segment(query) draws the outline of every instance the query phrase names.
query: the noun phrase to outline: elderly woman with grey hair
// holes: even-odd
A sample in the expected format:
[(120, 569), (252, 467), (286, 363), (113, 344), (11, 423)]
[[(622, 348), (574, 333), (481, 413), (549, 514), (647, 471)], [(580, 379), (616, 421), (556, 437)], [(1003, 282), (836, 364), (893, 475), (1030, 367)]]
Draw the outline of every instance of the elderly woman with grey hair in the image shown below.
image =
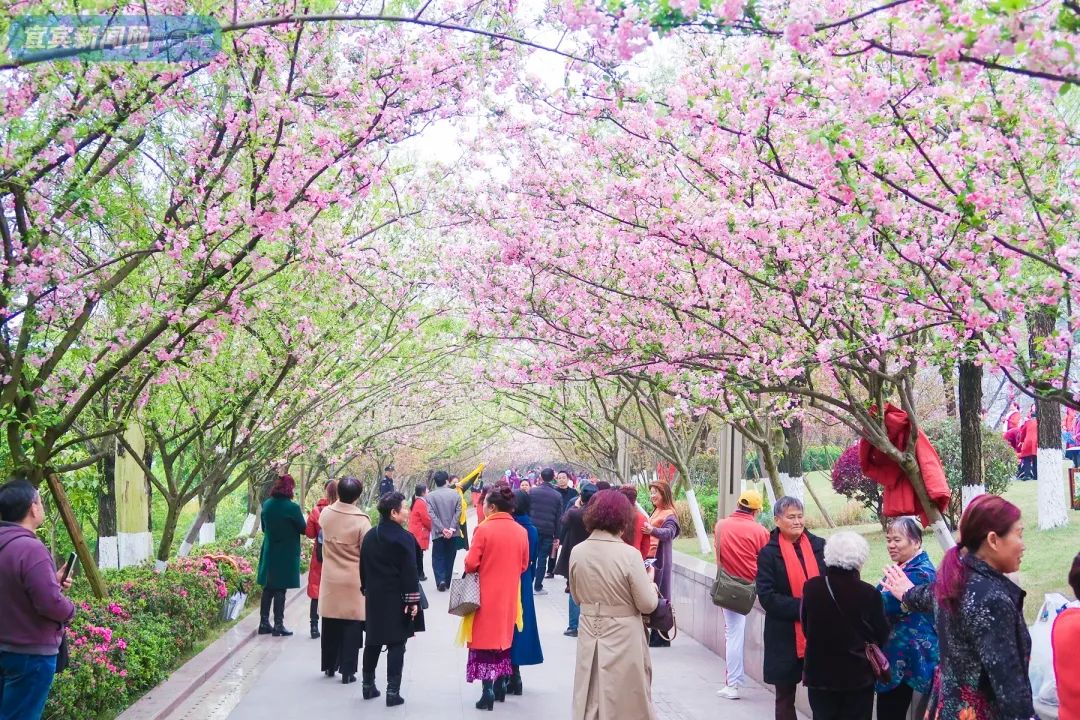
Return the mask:
[(823, 575), (808, 580), (804, 586), (801, 619), (806, 637), (804, 682), (807, 687), (814, 720), (870, 720), (873, 713), (876, 676), (866, 656), (866, 643), (883, 645), (890, 635), (881, 595), (876, 588), (860, 579), (860, 571), (869, 556), (870, 548), (865, 538), (854, 532), (837, 532), (829, 538), (824, 549), (825, 570)]
[(759, 600), (765, 612), (763, 677), (765, 682), (775, 686), (775, 720), (797, 720), (795, 705), (797, 687), (802, 678), (806, 641), (800, 618), (803, 588), (808, 579), (817, 577), (825, 566), (823, 553), (826, 542), (805, 529), (803, 504), (797, 498), (786, 496), (777, 500), (773, 507), (776, 529), (772, 531), (768, 544), (759, 552), (756, 582)]

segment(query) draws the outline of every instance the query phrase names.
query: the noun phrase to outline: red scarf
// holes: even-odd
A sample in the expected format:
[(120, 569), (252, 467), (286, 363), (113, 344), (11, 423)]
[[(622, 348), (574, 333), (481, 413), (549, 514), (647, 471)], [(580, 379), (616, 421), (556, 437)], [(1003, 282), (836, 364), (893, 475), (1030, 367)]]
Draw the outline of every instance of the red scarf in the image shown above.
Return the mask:
[[(819, 569), (809, 540), (805, 532), (800, 537), (799, 541), (803, 562), (801, 564), (796, 554), (794, 544), (786, 539), (781, 533), (778, 538), (782, 557), (793, 597), (800, 599), (803, 597), (803, 585), (810, 578), (819, 576)], [(806, 638), (800, 621), (795, 620), (795, 629), (796, 651), (798, 659), (805, 657)], [(802, 564), (805, 563), (805, 572)]]

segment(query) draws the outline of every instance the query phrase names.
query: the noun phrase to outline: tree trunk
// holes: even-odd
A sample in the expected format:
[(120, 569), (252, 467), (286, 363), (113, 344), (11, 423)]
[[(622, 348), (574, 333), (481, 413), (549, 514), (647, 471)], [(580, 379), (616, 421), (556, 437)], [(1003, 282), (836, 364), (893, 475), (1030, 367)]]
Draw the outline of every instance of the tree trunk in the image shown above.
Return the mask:
[(805, 485), (802, 468), (803, 464), (803, 424), (801, 419), (795, 419), (783, 431), (786, 449), (785, 453), (778, 463), (779, 479), (785, 494), (796, 498), (803, 502), (805, 497)]
[(948, 550), (956, 545), (953, 535), (940, 511), (931, 501), (927, 490), (917, 461), (912, 452), (906, 454), (904, 460), (900, 464), (913, 488), (920, 503), (930, 522), (930, 526), (943, 550)]
[[(1037, 468), (1038, 524), (1040, 531), (1067, 525), (1069, 521), (1063, 454), (1061, 443), (1061, 417), (1058, 403), (1037, 397), (1036, 402), (1037, 424)], [(1057, 315), (1056, 308), (1041, 308), (1029, 310), (1027, 319), (1029, 328), (1029, 363), (1034, 368), (1040, 367), (1044, 354), (1038, 346), (1040, 339), (1050, 338), (1054, 333)]]
[(983, 371), (981, 366), (966, 359), (959, 364), (959, 418), (961, 447), (962, 493), (961, 509), (965, 509), (971, 500), (985, 492), (983, 468), (982, 445), (983, 424), (982, 419), (982, 393)]
[[(943, 383), (945, 396), (945, 410), (948, 417), (954, 419), (958, 418), (957, 393), (957, 387), (954, 378), (953, 369), (951, 365), (946, 365), (939, 368)], [(981, 368), (980, 370), (980, 381), (981, 379)], [(980, 395), (981, 393), (981, 384), (980, 386)]]
[[(97, 556), (98, 566), (104, 568), (119, 568), (119, 555), (117, 533), (117, 515), (115, 485), (115, 451), (110, 453), (98, 463), (101, 480), (98, 502), (98, 523)], [(111, 443), (114, 448), (116, 443)]]
[(778, 467), (773, 454), (766, 444), (757, 444), (759, 456), (766, 475), (766, 480), (772, 488), (776, 498), (782, 497), (787, 493), (781, 482)]
[(57, 475), (50, 473), (44, 477), (66, 527), (88, 582), (95, 597), (103, 600), (107, 595), (105, 584), (83, 535), (78, 521)]
[(161, 562), (167, 562), (171, 553), (171, 547), (175, 538), (176, 530), (181, 509), (180, 499), (166, 497), (167, 509), (157, 553), (157, 560)]

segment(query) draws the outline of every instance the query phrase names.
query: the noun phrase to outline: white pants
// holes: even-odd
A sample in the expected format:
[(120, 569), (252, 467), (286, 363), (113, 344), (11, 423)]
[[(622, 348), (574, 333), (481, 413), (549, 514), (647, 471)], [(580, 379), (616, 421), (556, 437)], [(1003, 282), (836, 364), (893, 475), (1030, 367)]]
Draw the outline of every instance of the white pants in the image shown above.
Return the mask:
[(744, 666), (743, 661), (746, 617), (734, 611), (722, 608), (725, 625), (726, 653), (726, 685), (732, 687), (741, 687), (744, 683)]

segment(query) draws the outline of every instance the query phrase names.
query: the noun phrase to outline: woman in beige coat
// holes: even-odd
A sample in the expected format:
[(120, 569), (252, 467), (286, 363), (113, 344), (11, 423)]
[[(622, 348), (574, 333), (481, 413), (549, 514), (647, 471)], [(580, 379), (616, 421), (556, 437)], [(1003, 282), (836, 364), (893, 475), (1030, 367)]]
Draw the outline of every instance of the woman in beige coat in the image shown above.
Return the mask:
[(612, 720), (628, 718), (656, 719), (651, 698), (651, 665), (648, 643), (641, 616), (651, 613), (658, 604), (658, 591), (637, 550), (623, 542), (622, 534), (634, 517), (632, 506), (627, 498), (615, 490), (605, 490), (596, 494), (590, 502), (583, 519), (591, 537), (576, 546), (570, 560), (570, 592), (581, 609), (577, 650), (573, 708), (573, 720)]
[(346, 477), (338, 482), (338, 501), (326, 507), (320, 515), (323, 552), (323, 564), (319, 593), (322, 616), (322, 671), (330, 678), (340, 669), (343, 684), (355, 683), (360, 649), (363, 645), (365, 602), (361, 592), (360, 569), (360, 553), (363, 537), (372, 527), (369, 517), (354, 505), (362, 492), (362, 484), (356, 478)]

